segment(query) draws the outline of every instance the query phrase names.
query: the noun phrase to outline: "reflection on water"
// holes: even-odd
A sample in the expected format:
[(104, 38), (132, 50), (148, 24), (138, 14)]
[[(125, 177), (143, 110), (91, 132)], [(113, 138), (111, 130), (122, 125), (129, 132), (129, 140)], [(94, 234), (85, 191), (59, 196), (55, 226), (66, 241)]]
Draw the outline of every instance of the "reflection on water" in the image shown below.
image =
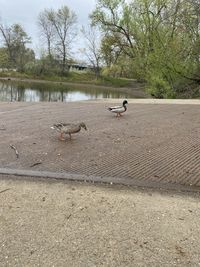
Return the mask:
[(5, 81), (0, 81), (0, 101), (15, 101), (36, 102), (43, 101), (54, 102), (58, 101), (63, 102), (75, 101), (97, 99), (106, 98), (128, 98), (134, 96), (127, 93), (119, 92), (115, 92), (115, 91), (103, 88), (90, 88), (84, 87), (68, 86), (60, 84), (46, 83), (28, 83)]

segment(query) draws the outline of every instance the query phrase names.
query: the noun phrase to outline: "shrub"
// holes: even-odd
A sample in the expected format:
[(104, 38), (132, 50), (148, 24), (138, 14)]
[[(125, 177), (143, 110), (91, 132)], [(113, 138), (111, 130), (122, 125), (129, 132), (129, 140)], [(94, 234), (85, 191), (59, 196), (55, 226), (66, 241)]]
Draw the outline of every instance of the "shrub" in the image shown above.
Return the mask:
[(157, 98), (176, 98), (176, 94), (173, 89), (170, 85), (168, 81), (167, 81), (163, 78), (158, 75), (154, 74), (153, 75), (152, 74), (148, 80), (147, 87), (147, 93), (148, 93), (154, 97)]

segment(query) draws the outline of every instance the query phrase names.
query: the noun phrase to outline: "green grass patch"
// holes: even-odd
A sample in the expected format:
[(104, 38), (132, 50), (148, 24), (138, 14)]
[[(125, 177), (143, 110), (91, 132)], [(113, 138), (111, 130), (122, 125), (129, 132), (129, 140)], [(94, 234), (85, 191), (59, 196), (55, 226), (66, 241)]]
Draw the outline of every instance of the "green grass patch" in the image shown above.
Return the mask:
[(97, 79), (96, 78), (93, 72), (69, 72), (66, 76), (46, 75), (41, 75), (39, 76), (22, 73), (11, 71), (7, 71), (5, 72), (0, 72), (0, 77), (14, 78), (25, 79), (29, 79), (42, 80), (51, 81), (66, 82), (79, 83), (92, 84), (105, 86), (118, 87), (127, 87), (131, 85), (130, 80), (121, 78), (117, 78), (102, 76)]

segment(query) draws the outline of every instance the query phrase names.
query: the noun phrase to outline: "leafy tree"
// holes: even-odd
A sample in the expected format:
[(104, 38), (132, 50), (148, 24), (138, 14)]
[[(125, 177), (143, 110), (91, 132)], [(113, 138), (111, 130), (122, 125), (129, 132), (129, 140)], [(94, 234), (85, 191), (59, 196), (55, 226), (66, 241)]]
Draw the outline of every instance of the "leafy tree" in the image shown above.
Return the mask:
[(26, 60), (33, 60), (35, 56), (33, 50), (26, 48), (26, 44), (30, 43), (30, 36), (29, 38), (26, 32), (25, 32), (20, 24), (14, 24), (9, 27), (6, 27), (2, 24), (0, 24), (0, 31), (4, 41), (4, 46), (6, 49), (8, 56), (9, 65), (13, 68), (18, 68), (22, 72), (24, 68), (24, 64), (28, 61)]
[(114, 64), (116, 64), (119, 58), (122, 54), (123, 49), (123, 45), (121, 44), (120, 46), (120, 42), (121, 40), (119, 35), (118, 37), (118, 34), (111, 35), (107, 34), (103, 37), (101, 44), (101, 50), (102, 56), (105, 62), (107, 67), (111, 67)]
[(8, 59), (8, 57), (7, 50), (5, 48), (0, 48), (0, 68), (9, 68), (8, 61), (9, 63)]
[[(158, 97), (165, 97), (167, 96), (174, 97), (178, 89), (178, 81), (184, 80), (200, 83), (199, 68), (200, 70), (199, 57), (199, 45), (200, 41), (199, 34), (200, 21), (199, 0), (177, 0), (173, 1), (167, 0), (134, 0), (127, 2), (123, 0), (98, 0), (95, 11), (91, 15), (92, 23), (99, 25), (104, 32), (110, 37), (116, 36), (119, 37), (115, 41), (115, 51), (117, 47), (127, 62), (127, 56), (131, 65), (130, 70), (135, 77), (141, 79), (145, 79), (148, 83), (148, 88), (158, 90), (158, 94), (152, 93)], [(104, 42), (104, 53), (108, 52)], [(122, 62), (120, 56), (116, 62)]]

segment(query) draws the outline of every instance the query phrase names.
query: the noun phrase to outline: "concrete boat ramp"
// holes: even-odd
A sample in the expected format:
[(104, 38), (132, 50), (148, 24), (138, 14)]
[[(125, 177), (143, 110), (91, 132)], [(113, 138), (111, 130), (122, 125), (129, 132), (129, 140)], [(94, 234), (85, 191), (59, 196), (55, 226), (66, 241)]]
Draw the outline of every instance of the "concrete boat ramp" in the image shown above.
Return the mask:
[[(1, 135), (0, 146), (0, 173), (10, 175), (44, 177), (63, 179), (84, 180), (154, 187), (178, 187), (199, 188), (200, 182), (200, 100), (166, 100), (144, 99), (130, 99), (127, 112), (118, 119), (106, 109), (111, 105), (120, 104), (120, 100), (114, 100), (90, 101), (63, 103), (16, 103), (0, 103), (0, 131)], [(73, 136), (71, 142), (67, 136), (65, 141), (60, 141), (57, 133), (50, 128), (55, 122), (70, 122), (74, 123), (82, 121), (86, 123), (89, 131), (83, 131)], [(18, 156), (11, 147), (14, 146), (19, 154)]]

